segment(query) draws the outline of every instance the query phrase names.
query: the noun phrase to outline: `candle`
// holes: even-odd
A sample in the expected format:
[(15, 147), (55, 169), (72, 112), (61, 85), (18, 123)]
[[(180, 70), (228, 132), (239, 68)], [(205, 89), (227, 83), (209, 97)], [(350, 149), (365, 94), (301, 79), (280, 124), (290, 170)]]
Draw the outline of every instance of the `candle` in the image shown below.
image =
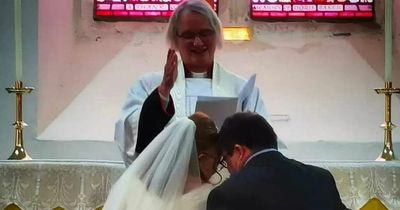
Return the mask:
[(393, 15), (392, 17), (393, 9), (393, 4), (392, 0), (385, 0), (385, 81), (389, 83), (392, 79), (392, 23)]
[(18, 81), (22, 81), (22, 29), (22, 23), (21, 18), (22, 20), (21, 11), (22, 6), (21, 4), (21, 0), (14, 0), (14, 26), (15, 46), (15, 56), (16, 80)]

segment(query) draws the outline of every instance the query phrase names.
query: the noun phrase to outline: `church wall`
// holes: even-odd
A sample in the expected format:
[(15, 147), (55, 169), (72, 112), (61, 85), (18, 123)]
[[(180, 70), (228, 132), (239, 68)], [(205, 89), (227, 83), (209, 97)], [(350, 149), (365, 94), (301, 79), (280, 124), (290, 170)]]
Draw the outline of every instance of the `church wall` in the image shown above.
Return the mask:
[(400, 8), (400, 1), (393, 1), (394, 7), (395, 8), (393, 14), (394, 12), (394, 18), (393, 16), (394, 24), (394, 69), (393, 76), (394, 80), (393, 80), (396, 85), (396, 87), (399, 87), (400, 85)]
[[(68, 105), (90, 81), (111, 58), (117, 53), (119, 49), (127, 43), (127, 34), (118, 32), (118, 27), (114, 25), (98, 23), (93, 29), (92, 10), (92, 0), (60, 0), (56, 3), (51, 0), (40, 0), (38, 6), (39, 11), (38, 16), (39, 33), (38, 37), (39, 61), (39, 76), (40, 80), (39, 85), (38, 128), (38, 132), (41, 133), (59, 113), (63, 111)], [(108, 38), (109, 34), (113, 35), (112, 39)]]
[[(383, 33), (378, 27), (364, 24), (262, 23), (249, 23), (243, 15), (246, 11), (235, 11), (243, 18), (232, 20), (230, 1), (221, 1), (222, 23), (227, 24), (250, 24), (254, 30), (254, 38), (252, 42), (226, 43), (216, 56), (217, 60), (230, 70), (246, 78), (253, 73), (258, 73), (257, 81), (267, 105), (273, 125), (282, 139), (287, 142), (314, 141), (367, 141), (380, 142), (384, 132), (378, 127), (383, 120), (383, 97), (375, 94), (373, 88), (383, 86)], [(29, 4), (29, 10), (24, 18), (28, 42), (24, 46), (24, 53), (28, 54), (24, 61), (24, 66), (29, 66), (29, 70), (24, 70), (25, 84), (37, 87), (35, 92), (25, 97), (24, 118), (31, 126), (25, 129), (25, 144), (32, 157), (43, 158), (87, 158), (120, 160), (116, 146), (109, 142), (79, 141), (47, 141), (34, 139), (66, 110), (79, 110), (83, 105), (76, 105), (89, 95), (92, 101), (99, 92), (99, 87), (114, 93), (108, 110), (100, 110), (101, 115), (111, 120), (107, 124), (89, 119), (101, 127), (95, 127), (92, 131), (108, 130), (107, 139), (112, 140), (112, 125), (126, 95), (127, 88), (140, 75), (148, 71), (161, 70), (166, 50), (163, 33), (165, 23), (114, 23), (92, 22), (90, 14), (90, 0), (72, 1), (63, 0), (64, 9), (52, 14), (58, 17), (50, 20), (31, 8), (46, 9), (35, 1), (24, 1), (24, 5)], [(13, 45), (12, 17), (12, 0), (5, 0), (1, 10), (1, 31), (0, 40), (3, 47), (0, 58), (2, 65), (0, 83), (3, 87), (10, 86), (14, 78)], [(7, 159), (13, 144), (13, 130), (10, 125), (14, 120), (14, 98), (4, 92), (0, 92), (0, 118), (0, 159)], [(396, 64), (398, 67), (400, 19), (398, 9), (395, 13), (395, 34)], [(399, 68), (395, 68), (394, 77), (395, 86), (400, 86)], [(400, 109), (395, 109), (394, 123), (400, 124), (399, 117)], [(77, 112), (76, 117), (88, 116), (90, 114)], [(395, 140), (399, 142), (399, 131), (395, 130)], [(335, 36), (343, 32), (352, 34), (349, 36)], [(107, 89), (98, 85), (104, 83), (107, 78)], [(334, 137), (326, 138), (325, 133), (332, 133)], [(48, 25), (41, 25), (41, 21), (50, 21)], [(400, 107), (397, 98), (394, 102), (395, 107)], [(51, 3), (51, 0), (40, 0), (41, 3)], [(49, 59), (40, 55), (52, 56), (52, 52), (57, 52)], [(400, 8), (399, 2), (395, 1), (395, 8)], [(98, 106), (92, 106), (92, 110), (99, 111)], [(61, 21), (56, 28), (52, 28), (57, 21)], [(50, 40), (53, 45), (42, 45)], [(383, 22), (380, 14), (377, 23)], [(38, 49), (37, 45), (47, 47)], [(76, 120), (78, 127), (83, 127)], [(39, 24), (39, 31), (35, 28)]]
[(0, 91), (0, 146), (0, 154), (2, 159), (6, 158), (6, 153), (14, 145), (13, 138), (13, 131), (11, 125), (15, 120), (12, 114), (15, 110), (14, 104), (15, 100), (13, 96), (8, 94), (4, 89), (5, 87), (9, 87), (13, 86), (13, 81), (15, 81), (15, 66), (13, 57), (14, 49), (14, 45), (12, 41), (14, 36), (13, 31), (13, 19), (12, 13), (7, 11), (8, 9), (13, 8), (9, 5), (12, 5), (12, 0), (2, 1), (2, 5), (0, 8), (0, 27), (1, 32), (0, 39), (0, 46), (2, 47), (0, 51), (0, 61), (1, 65), (0, 72), (0, 83), (2, 87)]
[[(72, 1), (66, 0), (61, 0), (56, 2), (49, 0), (40, 0), (38, 4), (38, 54), (39, 61), (38, 65), (39, 70), (38, 75), (39, 80), (38, 87), (38, 92), (40, 100), (38, 102), (38, 126), (39, 132), (47, 124), (53, 114), (59, 112), (65, 107), (65, 102), (72, 99), (74, 91), (63, 91), (73, 84), (79, 87), (81, 83), (71, 80), (80, 76), (80, 72), (75, 70), (72, 65), (74, 63), (71, 59), (74, 54), (73, 49), (74, 43), (73, 6)], [(48, 97), (40, 97), (45, 94)]]
[[(23, 61), (23, 78), (25, 85), (37, 88), (31, 94), (24, 96), (24, 106), (23, 113), (24, 121), (30, 125), (24, 129), (24, 146), (27, 150), (29, 155), (35, 159), (86, 159), (109, 160), (121, 160), (120, 155), (117, 148), (111, 143), (87, 141), (83, 142), (67, 142), (39, 141), (34, 138), (37, 136), (37, 119), (38, 77), (37, 79), (38, 72), (37, 68), (38, 64), (37, 42), (38, 38), (37, 17), (38, 5), (37, 0), (23, 0)], [(0, 44), (1, 48), (0, 53), (0, 87), (0, 159), (7, 159), (11, 153), (14, 147), (14, 130), (11, 124), (15, 122), (15, 96), (7, 93), (3, 88), (13, 86), (15, 79), (14, 46), (14, 40), (13, 4), (13, 0), (2, 0), (0, 8)], [(52, 101), (47, 102), (52, 104)]]

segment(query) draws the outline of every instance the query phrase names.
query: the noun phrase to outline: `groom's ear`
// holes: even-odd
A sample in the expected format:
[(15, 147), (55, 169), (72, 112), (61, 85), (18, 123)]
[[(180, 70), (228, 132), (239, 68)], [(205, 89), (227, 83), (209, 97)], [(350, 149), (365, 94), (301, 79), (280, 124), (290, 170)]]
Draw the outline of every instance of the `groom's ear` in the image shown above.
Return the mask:
[(252, 152), (247, 146), (238, 144), (235, 144), (234, 147), (234, 153), (236, 153), (237, 157), (237, 161), (239, 162), (241, 166), (244, 166), (245, 163), (248, 159), (251, 156)]

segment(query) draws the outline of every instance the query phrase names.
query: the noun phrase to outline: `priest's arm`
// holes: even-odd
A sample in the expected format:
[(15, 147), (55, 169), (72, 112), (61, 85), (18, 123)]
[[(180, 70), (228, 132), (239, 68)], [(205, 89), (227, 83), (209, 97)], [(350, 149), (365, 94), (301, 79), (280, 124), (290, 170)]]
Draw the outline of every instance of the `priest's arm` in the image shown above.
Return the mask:
[(162, 78), (159, 74), (152, 73), (146, 75), (134, 83), (134, 84), (130, 89), (125, 103), (122, 109), (122, 112), (115, 126), (115, 140), (122, 154), (123, 162), (124, 160), (126, 166), (130, 165), (136, 157), (164, 127), (167, 124), (174, 114), (174, 107), (172, 97), (170, 97), (170, 102), (166, 104), (168, 105), (163, 107), (162, 100), (158, 94), (157, 88), (160, 83)]

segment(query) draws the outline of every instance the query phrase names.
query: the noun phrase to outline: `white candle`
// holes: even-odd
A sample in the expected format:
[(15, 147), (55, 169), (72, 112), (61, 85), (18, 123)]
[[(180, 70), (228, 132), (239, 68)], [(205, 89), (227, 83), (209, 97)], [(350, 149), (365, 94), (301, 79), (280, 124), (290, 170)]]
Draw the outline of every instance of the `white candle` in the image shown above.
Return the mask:
[(385, 81), (387, 81), (387, 82), (392, 80), (392, 30), (393, 8), (393, 4), (392, 0), (385, 0)]
[(15, 46), (15, 56), (16, 80), (22, 81), (22, 23), (21, 18), (22, 20), (21, 11), (22, 7), (21, 2), (21, 0), (14, 0), (14, 26)]

